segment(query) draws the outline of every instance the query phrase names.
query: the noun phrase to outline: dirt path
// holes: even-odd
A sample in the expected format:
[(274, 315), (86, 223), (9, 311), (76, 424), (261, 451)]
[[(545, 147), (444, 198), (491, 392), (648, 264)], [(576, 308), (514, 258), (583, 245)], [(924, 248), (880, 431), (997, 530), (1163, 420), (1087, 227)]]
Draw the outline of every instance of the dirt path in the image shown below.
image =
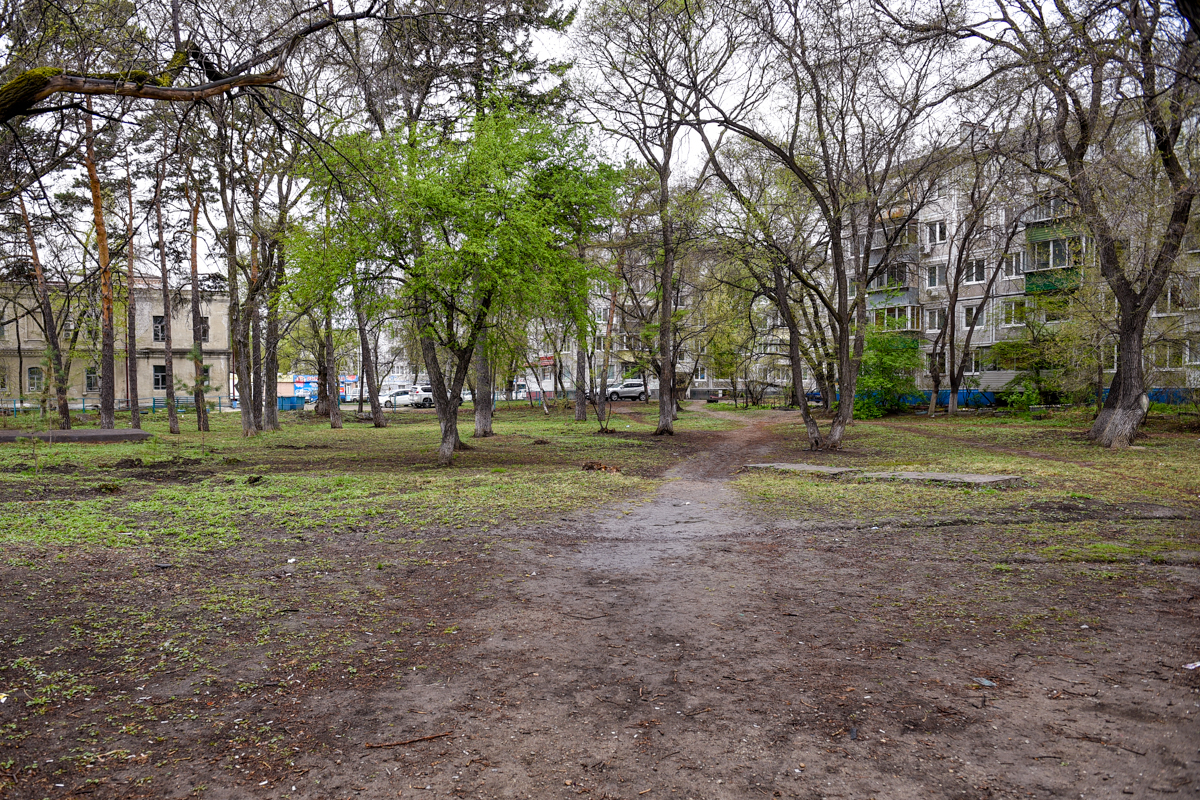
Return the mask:
[[(429, 796), (638, 798), (850, 797), (924, 798), (1188, 796), (1199, 787), (1196, 677), (1177, 668), (1197, 644), (1195, 571), (1177, 570), (1174, 577), (1190, 583), (1193, 595), (1069, 598), (1055, 595), (1053, 566), (1023, 603), (1031, 613), (1052, 604), (1076, 604), (1092, 624), (1070, 617), (1057, 644), (1035, 644), (995, 633), (986, 609), (963, 607), (961, 588), (987, 579), (939, 553), (913, 545), (914, 531), (877, 530), (859, 523), (809, 520), (804, 535), (753, 517), (727, 482), (736, 467), (773, 456), (768, 417), (714, 438), (711, 451), (675, 467), (661, 491), (643, 504), (521, 533), (498, 584), (510, 593), (463, 627), (479, 640), (453, 674), (381, 698), (328, 697), (329, 709), (362, 708), (348, 734), (342, 767), (313, 756), (301, 790), (309, 796)], [(361, 742), (407, 740), (448, 731), (453, 735), (394, 749), (363, 749)]]
[[(320, 543), (321, 563), (259, 577), (280, 587), (276, 615), (294, 636), (255, 643), (260, 620), (245, 630), (237, 657), (195, 669), (103, 671), (89, 664), (104, 688), (46, 708), (28, 738), (0, 737), (0, 778), (16, 779), (13, 798), (407, 798), (857, 798), (1102, 798), (1196, 796), (1200, 788), (1200, 674), (1180, 667), (1200, 659), (1200, 572), (1193, 565), (1127, 564), (1119, 575), (1080, 562), (996, 564), (974, 549), (1016, 524), (1069, 525), (1067, 510), (1047, 521), (1018, 489), (996, 520), (888, 516), (766, 518), (747, 505), (729, 481), (746, 463), (795, 459), (795, 445), (771, 433), (787, 412), (752, 417), (702, 410), (743, 424), (738, 430), (689, 434), (704, 450), (673, 467), (657, 494), (621, 506), (501, 531), (472, 532), (385, 556), (386, 542), (345, 535)], [(135, 564), (118, 551), (93, 554), (108, 565), (75, 564), (82, 592), (98, 592), (142, 569), (145, 606), (182, 616), (193, 612), (171, 601), (184, 570), (231, 569), (233, 564)], [(321, 642), (337, 632), (342, 650), (315, 673), (310, 652), (274, 652), (268, 642)], [(150, 625), (145, 653), (157, 661), (186, 647)], [(1130, 510), (1097, 502), (1081, 512), (1124, 525)], [(277, 569), (280, 554), (247, 550), (245, 569)], [(10, 588), (10, 604), (30, 602), (34, 578)], [(1191, 526), (1187, 510), (1164, 508), (1160, 519)], [(424, 555), (401, 571), (371, 564)], [(102, 634), (111, 621), (86, 617)], [(15, 752), (24, 768), (10, 776)]]

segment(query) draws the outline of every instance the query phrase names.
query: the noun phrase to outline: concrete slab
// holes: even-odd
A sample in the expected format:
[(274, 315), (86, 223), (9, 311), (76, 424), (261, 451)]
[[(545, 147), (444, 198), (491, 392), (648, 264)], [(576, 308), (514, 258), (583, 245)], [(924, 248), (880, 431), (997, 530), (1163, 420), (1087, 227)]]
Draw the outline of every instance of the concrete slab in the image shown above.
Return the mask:
[(861, 472), (858, 468), (818, 465), (798, 463), (758, 463), (745, 465), (744, 469), (771, 469), (823, 475), (834, 477)]
[(73, 442), (96, 443), (145, 441), (154, 435), (146, 431), (134, 429), (74, 429), (72, 430), (56, 430), (33, 432), (0, 430), (0, 443), (9, 443), (32, 438), (52, 443)]
[(933, 483), (974, 488), (994, 488), (1020, 485), (1023, 480), (1020, 476), (959, 473), (916, 472), (878, 472), (876, 473), (864, 473), (860, 477), (864, 479), (926, 483)]

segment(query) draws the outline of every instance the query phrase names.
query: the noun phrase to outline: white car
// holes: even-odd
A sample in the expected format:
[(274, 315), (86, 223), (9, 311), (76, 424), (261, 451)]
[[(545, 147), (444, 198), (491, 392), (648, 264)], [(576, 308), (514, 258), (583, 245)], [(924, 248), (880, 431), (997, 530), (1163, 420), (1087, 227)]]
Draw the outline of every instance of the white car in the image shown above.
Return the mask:
[(427, 385), (413, 386), (410, 392), (410, 401), (409, 405), (416, 407), (432, 408), (434, 406), (433, 391), (432, 386)]
[(412, 404), (412, 399), (409, 390), (399, 390), (391, 393), (384, 398), (383, 405), (387, 408), (396, 408), (408, 406)]

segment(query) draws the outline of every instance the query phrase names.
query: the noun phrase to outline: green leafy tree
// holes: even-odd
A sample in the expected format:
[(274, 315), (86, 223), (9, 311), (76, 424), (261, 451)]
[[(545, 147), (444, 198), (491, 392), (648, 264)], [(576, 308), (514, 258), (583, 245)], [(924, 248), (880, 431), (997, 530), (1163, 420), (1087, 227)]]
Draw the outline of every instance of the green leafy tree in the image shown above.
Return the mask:
[(904, 396), (917, 394), (915, 375), (921, 364), (921, 352), (918, 339), (902, 332), (874, 326), (867, 331), (857, 390), (854, 412), (856, 418), (876, 418), (902, 407)]
[[(454, 450), (463, 448), (458, 432), (457, 410), (477, 342), (500, 312), (534, 315), (540, 310), (586, 289), (590, 267), (579, 257), (576, 244), (579, 221), (578, 182), (587, 177), (569, 166), (595, 160), (577, 131), (529, 113), (509, 111), (502, 103), (492, 103), (488, 112), (469, 118), (455, 136), (424, 128), (415, 135), (348, 138), (326, 155), (311, 177), (337, 194), (344, 211), (337, 217), (310, 219), (307, 231), (295, 236), (292, 262), (317, 285), (330, 281), (329, 272), (348, 274), (357, 264), (370, 263), (393, 283), (400, 308), (416, 322), (424, 364), (431, 383), (442, 432), (439, 463), (450, 464)], [(587, 304), (573, 301), (566, 308), (583, 310)]]

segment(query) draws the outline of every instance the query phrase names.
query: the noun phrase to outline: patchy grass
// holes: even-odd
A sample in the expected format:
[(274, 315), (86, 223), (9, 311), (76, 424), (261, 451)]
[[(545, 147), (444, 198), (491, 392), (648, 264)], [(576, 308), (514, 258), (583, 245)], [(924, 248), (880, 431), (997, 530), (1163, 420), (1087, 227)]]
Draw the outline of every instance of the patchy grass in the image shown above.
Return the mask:
[[(856, 424), (848, 430), (842, 453), (810, 453), (803, 449), (802, 432), (795, 423), (776, 426), (777, 431), (792, 442), (792, 457), (799, 462), (851, 466), (865, 470), (953, 472), (1020, 475), (1025, 480), (1023, 487), (981, 490), (917, 484), (860, 482), (849, 476), (837, 481), (793, 473), (758, 471), (741, 476), (734, 484), (766, 516), (797, 520), (812, 525), (828, 519), (851, 519), (862, 525), (927, 529), (923, 536), (942, 536), (951, 555), (985, 557), (995, 563), (1023, 555), (1051, 561), (1115, 563), (1153, 560), (1186, 563), (1200, 563), (1200, 457), (1190, 433), (1173, 430), (1152, 431), (1136, 449), (1112, 451), (1094, 447), (1082, 435), (1088, 420), (1074, 411), (1035, 422), (977, 416), (930, 420), (908, 416)], [(967, 525), (972, 534), (964, 539), (940, 531)], [(1164, 520), (1163, 503), (1177, 509)]]

